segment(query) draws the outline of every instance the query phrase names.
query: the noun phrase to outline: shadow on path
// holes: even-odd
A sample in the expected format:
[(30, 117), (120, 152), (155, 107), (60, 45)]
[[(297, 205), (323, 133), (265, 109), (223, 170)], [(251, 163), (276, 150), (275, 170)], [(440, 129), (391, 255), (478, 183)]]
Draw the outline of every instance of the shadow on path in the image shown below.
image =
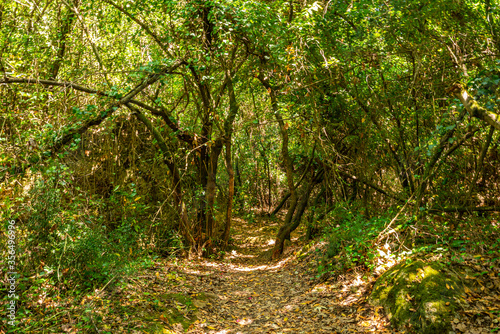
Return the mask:
[(367, 332), (389, 333), (386, 321), (373, 309), (364, 302), (366, 284), (361, 279), (352, 277), (343, 281), (326, 281), (319, 284), (315, 276), (315, 251), (298, 261), (296, 254), (302, 245), (296, 237), (280, 261), (269, 261), (269, 255), (274, 243), (274, 238), (280, 223), (261, 220), (253, 224), (237, 218), (234, 223), (233, 246), (223, 259), (215, 261), (208, 259), (195, 262), (183, 261), (175, 265), (169, 265), (169, 270), (185, 277), (183, 285), (176, 288), (179, 292), (194, 296), (208, 296), (204, 301), (197, 301), (196, 320), (187, 330), (188, 333), (353, 333)]

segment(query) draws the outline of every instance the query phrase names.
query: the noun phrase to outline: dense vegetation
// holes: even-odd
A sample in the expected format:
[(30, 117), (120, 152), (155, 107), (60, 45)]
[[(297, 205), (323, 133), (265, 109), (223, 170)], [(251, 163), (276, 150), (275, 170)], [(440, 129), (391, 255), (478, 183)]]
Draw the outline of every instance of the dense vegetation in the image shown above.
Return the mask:
[[(37, 2), (0, 0), (0, 201), (4, 237), (11, 219), (17, 226), (17, 271), (27, 278), (39, 274), (63, 291), (95, 289), (157, 256), (198, 256), (223, 258), (232, 245), (232, 226), (235, 215), (251, 222), (264, 216), (282, 217), (270, 258), (280, 258), (292, 233), (304, 225), (307, 239), (324, 236), (329, 242), (319, 275), (356, 267), (374, 270), (382, 248), (403, 257), (421, 252), (452, 252), (453, 259), (463, 259), (467, 252), (498, 256), (497, 213), (500, 209), (498, 162), (500, 122), (498, 112), (500, 73), (500, 3), (489, 0), (293, 1), (43, 0)], [(33, 281), (21, 281), (19, 291), (28, 291)]]

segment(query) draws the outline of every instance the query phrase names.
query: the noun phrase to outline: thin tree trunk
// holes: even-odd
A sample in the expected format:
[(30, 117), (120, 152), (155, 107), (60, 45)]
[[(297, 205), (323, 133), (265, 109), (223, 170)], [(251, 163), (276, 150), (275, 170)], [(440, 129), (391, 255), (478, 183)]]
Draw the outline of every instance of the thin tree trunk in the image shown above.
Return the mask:
[(483, 207), (455, 207), (437, 208), (433, 208), (426, 210), (431, 213), (450, 212), (500, 212), (500, 207), (498, 206), (485, 207), (487, 206)]
[(236, 116), (239, 111), (239, 106), (237, 103), (233, 85), (232, 74), (230, 71), (226, 71), (226, 75), (228, 79), (227, 84), (228, 94), (229, 96), (230, 110), (229, 114), (224, 123), (224, 131), (226, 150), (225, 160), (229, 178), (229, 185), (226, 214), (226, 219), (223, 240), (225, 249), (227, 247), (229, 239), (232, 216), (232, 212), (234, 193), (234, 173), (232, 165), (231, 147), (232, 143), (231, 141), (233, 130), (233, 123)]
[(260, 153), (263, 159), (264, 159), (265, 169), (267, 173), (267, 198), (265, 201), (267, 208), (268, 214), (271, 209), (272, 204), (271, 189), (271, 180), (270, 165), (269, 160), (265, 152), (267, 152), (266, 151), (262, 143), (261, 144), (261, 148)]
[(307, 228), (306, 239), (310, 241), (313, 237), (314, 228), (313, 225), (315, 225), (315, 221), (316, 213), (315, 209), (316, 209), (320, 200), (325, 193), (325, 187), (323, 186), (318, 194), (315, 199), (312, 205), (313, 209), (311, 210), (310, 211), (309, 219)]
[(226, 219), (224, 233), (223, 237), (224, 247), (227, 248), (230, 232), (232, 216), (232, 211), (234, 194), (235, 190), (234, 183), (234, 173), (232, 165), (231, 156), (231, 139), (229, 138), (226, 142), (226, 155), (225, 153), (226, 166), (228, 173), (229, 182), (226, 215)]
[(242, 185), (240, 169), (239, 168), (239, 159), (236, 159), (235, 164), (235, 185), (234, 194), (239, 201), (238, 201), (241, 206), (241, 199), (239, 195), (240, 189)]
[[(49, 76), (49, 80), (55, 80), (58, 76), (61, 65), (64, 58), (67, 44), (68, 36), (70, 34), (73, 23), (75, 19), (75, 14), (71, 8), (69, 8), (66, 14), (62, 20), (62, 25), (61, 25), (59, 34), (60, 38), (58, 42), (58, 46), (57, 53), (55, 60), (52, 65)], [(79, 6), (78, 5), (78, 0), (74, 1), (75, 7)]]
[(136, 118), (144, 124), (153, 135), (157, 142), (164, 156), (164, 161), (172, 175), (172, 188), (174, 196), (174, 202), (181, 224), (181, 233), (189, 244), (189, 245), (193, 245), (195, 241), (192, 235), (187, 216), (185, 205), (183, 201), (182, 195), (181, 180), (177, 165), (164, 139), (149, 119), (136, 108), (130, 105), (126, 105), (134, 114)]
[(301, 219), (306, 208), (309, 200), (310, 195), (315, 185), (322, 181), (324, 172), (322, 169), (318, 174), (313, 177), (311, 181), (308, 185), (300, 201), (297, 206), (297, 211), (293, 217), (289, 224), (283, 225), (278, 232), (276, 239), (275, 246), (273, 250), (273, 258), (276, 258), (282, 254), (284, 250), (284, 241), (290, 238), (290, 234), (300, 225)]
[(210, 158), (208, 175), (206, 189), (206, 201), (207, 205), (206, 210), (206, 219), (205, 217), (206, 228), (205, 226), (206, 236), (205, 241), (213, 237), (213, 233), (215, 220), (214, 217), (215, 211), (214, 211), (216, 192), (216, 180), (218, 160), (220, 154), (222, 149), (222, 142), (217, 142), (210, 151)]
[(473, 192), (476, 187), (476, 183), (478, 179), (483, 173), (484, 159), (488, 150), (490, 146), (495, 128), (491, 125), (486, 141), (483, 145), (478, 162), (474, 176), (472, 181), (471, 184), (468, 196), (471, 198)]
[[(308, 164), (300, 178), (296, 185), (295, 183), (295, 188), (298, 188), (305, 176), (311, 165), (314, 158), (314, 154), (316, 146), (316, 144), (313, 148), (311, 155), (311, 159), (309, 160)], [(275, 215), (279, 212), (286, 202), (291, 195), (291, 193), (287, 192), (283, 197), (279, 204), (278, 205), (273, 211), (270, 215), (270, 216), (274, 216)]]
[(271, 175), (269, 161), (267, 161), (268, 181), (268, 213), (270, 209), (271, 211), (272, 203), (272, 191), (271, 186), (272, 184)]
[(281, 209), (284, 205), (288, 199), (289, 197), (290, 199), (291, 193), (289, 192), (287, 192), (282, 199), (278, 205), (273, 211), (270, 215), (271, 216), (275, 216)]
[(449, 140), (453, 136), (456, 127), (461, 122), (464, 117), (466, 112), (466, 107), (458, 117), (456, 122), (456, 126), (446, 132), (441, 138), (439, 143), (435, 149), (434, 153), (431, 158), (427, 163), (422, 177), (419, 186), (416, 191), (416, 210), (420, 210), (419, 209), (425, 202), (423, 197), (429, 180), (432, 175), (433, 169), (436, 164), (442, 155)]

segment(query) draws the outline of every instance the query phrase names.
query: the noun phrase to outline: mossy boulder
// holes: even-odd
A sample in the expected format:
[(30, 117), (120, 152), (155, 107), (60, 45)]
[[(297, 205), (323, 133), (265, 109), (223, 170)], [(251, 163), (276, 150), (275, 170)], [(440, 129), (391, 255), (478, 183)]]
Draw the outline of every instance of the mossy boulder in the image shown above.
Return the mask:
[(447, 333), (452, 330), (451, 324), (456, 312), (465, 301), (465, 294), (461, 279), (454, 273), (446, 269), (444, 265), (438, 262), (428, 263), (417, 261), (408, 264), (404, 263), (394, 266), (383, 274), (377, 281), (370, 297), (371, 304), (382, 306), (394, 327), (420, 333)]

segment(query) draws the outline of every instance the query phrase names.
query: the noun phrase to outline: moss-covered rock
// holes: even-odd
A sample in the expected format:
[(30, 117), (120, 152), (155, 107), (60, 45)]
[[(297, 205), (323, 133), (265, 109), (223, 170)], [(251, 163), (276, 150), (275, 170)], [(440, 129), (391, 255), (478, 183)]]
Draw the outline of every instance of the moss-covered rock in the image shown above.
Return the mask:
[(438, 262), (428, 263), (417, 261), (409, 264), (403, 263), (395, 266), (387, 271), (377, 280), (370, 298), (372, 304), (384, 307), (385, 311), (393, 326), (400, 329), (405, 329), (420, 333), (447, 333), (452, 330), (451, 323), (457, 310), (464, 301), (464, 289), (460, 277), (446, 269), (446, 267)]

